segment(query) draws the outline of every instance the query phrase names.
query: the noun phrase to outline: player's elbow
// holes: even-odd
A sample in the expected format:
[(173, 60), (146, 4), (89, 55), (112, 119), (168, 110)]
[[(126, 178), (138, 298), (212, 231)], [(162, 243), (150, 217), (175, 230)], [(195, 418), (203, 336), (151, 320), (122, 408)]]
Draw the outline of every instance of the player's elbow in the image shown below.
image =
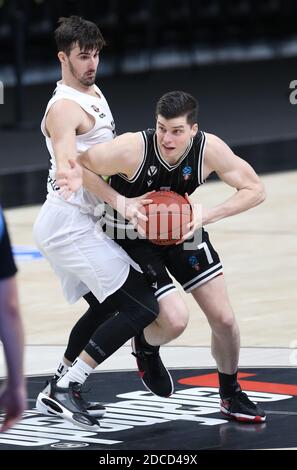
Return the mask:
[(260, 181), (255, 189), (255, 196), (256, 204), (254, 205), (258, 205), (265, 201), (266, 197), (266, 191), (263, 183)]

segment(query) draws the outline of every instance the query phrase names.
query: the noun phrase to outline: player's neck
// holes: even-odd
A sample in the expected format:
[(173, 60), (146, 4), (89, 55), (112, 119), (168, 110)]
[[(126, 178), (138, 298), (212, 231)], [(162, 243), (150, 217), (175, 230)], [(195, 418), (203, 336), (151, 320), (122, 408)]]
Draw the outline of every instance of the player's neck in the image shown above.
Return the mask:
[(162, 151), (162, 150), (158, 144), (159, 155), (160, 154), (162, 158), (162, 159), (168, 163), (168, 164), (172, 166), (179, 162), (179, 161), (182, 157), (184, 155), (184, 151), (183, 153), (178, 155), (172, 156), (165, 155)]
[(176, 164), (181, 159), (182, 155), (174, 157), (168, 157), (164, 156), (161, 152), (161, 155), (164, 161), (166, 161), (168, 164), (172, 166)]
[(62, 79), (60, 83), (67, 86), (72, 88), (82, 93), (98, 97), (98, 94), (96, 93), (95, 86), (93, 85), (89, 86), (85, 86), (81, 85), (78, 81), (69, 79), (70, 78), (67, 79), (66, 77), (62, 77)]

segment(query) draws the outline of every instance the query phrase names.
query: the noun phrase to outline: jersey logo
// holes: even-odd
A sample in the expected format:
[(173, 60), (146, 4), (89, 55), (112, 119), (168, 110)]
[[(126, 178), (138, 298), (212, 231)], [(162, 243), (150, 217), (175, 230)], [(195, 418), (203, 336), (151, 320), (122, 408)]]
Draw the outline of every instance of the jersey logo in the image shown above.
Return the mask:
[[(97, 113), (101, 112), (100, 111), (100, 109), (95, 105), (91, 105), (91, 108)], [(101, 119), (105, 117), (106, 117), (106, 113), (105, 115), (103, 112), (99, 114), (99, 116)]]
[(51, 177), (48, 174), (47, 182), (51, 187), (54, 191), (57, 191), (61, 188), (56, 184), (56, 180)]
[(91, 105), (91, 107), (95, 112), (99, 113), (100, 112), (99, 108), (95, 105)]
[(147, 182), (147, 186), (150, 187), (153, 182), (152, 180), (148, 180)]
[(191, 267), (197, 271), (201, 270), (200, 269), (200, 266), (198, 260), (196, 256), (191, 256), (188, 258), (189, 264), (190, 262)]
[(148, 176), (152, 177), (152, 176), (156, 175), (157, 171), (157, 167), (152, 165), (153, 166), (150, 166), (147, 172)]
[(185, 166), (182, 170), (183, 177), (185, 181), (189, 180), (191, 177), (192, 172), (192, 168), (189, 166)]

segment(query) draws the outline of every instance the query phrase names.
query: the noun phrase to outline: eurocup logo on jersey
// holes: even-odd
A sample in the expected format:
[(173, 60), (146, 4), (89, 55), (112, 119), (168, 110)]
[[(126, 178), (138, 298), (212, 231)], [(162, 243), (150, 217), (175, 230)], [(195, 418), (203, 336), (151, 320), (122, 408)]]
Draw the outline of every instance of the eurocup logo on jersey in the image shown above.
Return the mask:
[(197, 271), (201, 270), (200, 269), (200, 266), (198, 260), (196, 256), (190, 256), (188, 260), (192, 268), (196, 270)]
[(183, 177), (185, 181), (189, 180), (191, 177), (192, 172), (192, 168), (189, 166), (185, 166), (182, 171)]
[(4, 86), (2, 81), (0, 81), (0, 104), (4, 104)]

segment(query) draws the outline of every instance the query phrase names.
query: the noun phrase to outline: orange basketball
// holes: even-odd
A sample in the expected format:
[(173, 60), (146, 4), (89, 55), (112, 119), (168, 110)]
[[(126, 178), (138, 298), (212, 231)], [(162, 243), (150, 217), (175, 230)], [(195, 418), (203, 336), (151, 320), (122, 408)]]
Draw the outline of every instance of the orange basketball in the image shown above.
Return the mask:
[(146, 233), (146, 237), (153, 243), (159, 245), (170, 245), (174, 244), (181, 239), (183, 235), (189, 231), (187, 225), (191, 220), (191, 206), (184, 197), (172, 191), (157, 191), (148, 197), (154, 201), (144, 207), (148, 221), (140, 221), (140, 225)]

